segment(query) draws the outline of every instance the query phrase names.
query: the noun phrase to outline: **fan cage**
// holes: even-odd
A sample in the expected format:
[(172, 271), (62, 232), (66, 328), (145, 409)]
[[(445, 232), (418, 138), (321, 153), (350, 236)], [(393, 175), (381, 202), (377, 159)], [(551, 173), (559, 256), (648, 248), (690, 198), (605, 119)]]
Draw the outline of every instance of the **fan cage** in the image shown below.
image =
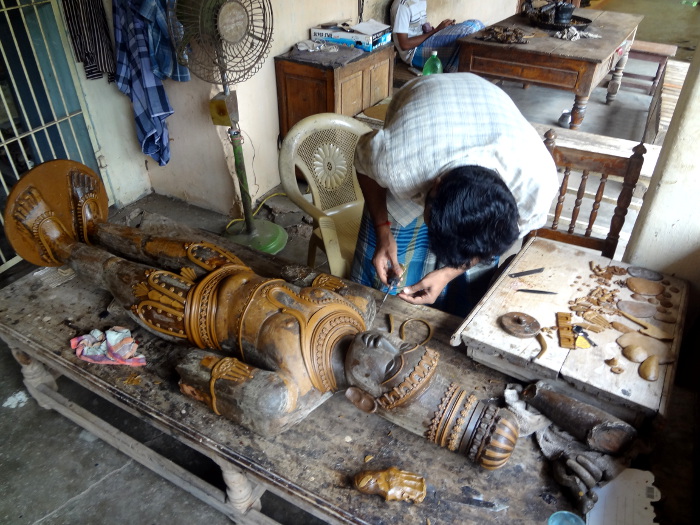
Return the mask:
[[(270, 50), (272, 39), (273, 18), (270, 0), (177, 0), (169, 5), (168, 14), (168, 22), (172, 41), (179, 63), (189, 68), (190, 72), (201, 79), (214, 84), (230, 85), (243, 82), (259, 71)], [(247, 15), (248, 28), (240, 41), (233, 43), (225, 41), (219, 32), (218, 17), (223, 5), (232, 2), (242, 7)]]

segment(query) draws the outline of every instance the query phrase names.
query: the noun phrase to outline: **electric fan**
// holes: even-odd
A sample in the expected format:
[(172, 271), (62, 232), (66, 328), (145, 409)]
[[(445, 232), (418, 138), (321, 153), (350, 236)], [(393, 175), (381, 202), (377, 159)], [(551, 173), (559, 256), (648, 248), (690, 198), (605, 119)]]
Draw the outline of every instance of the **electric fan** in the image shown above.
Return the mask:
[(227, 229), (225, 235), (235, 242), (247, 245), (260, 251), (275, 254), (285, 246), (287, 239), (287, 231), (272, 222), (254, 219), (252, 211), (242, 147), (243, 139), (239, 125), (239, 114), (234, 85), (250, 78), (260, 69), (269, 51), (272, 39), (272, 9), (269, 0), (175, 0), (168, 3), (168, 23), (172, 42), (179, 62), (188, 67), (191, 73), (205, 81), (222, 85), (224, 92), (211, 99), (210, 110), (214, 124), (228, 126), (229, 139), (232, 145), (236, 172), (239, 184), (244, 215), (244, 221)]

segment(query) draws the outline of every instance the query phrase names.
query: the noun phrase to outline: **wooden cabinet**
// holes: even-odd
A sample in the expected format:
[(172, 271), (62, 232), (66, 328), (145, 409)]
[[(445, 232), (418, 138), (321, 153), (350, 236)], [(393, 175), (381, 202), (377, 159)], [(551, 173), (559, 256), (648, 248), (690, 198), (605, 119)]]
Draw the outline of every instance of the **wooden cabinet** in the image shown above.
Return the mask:
[(275, 57), (280, 133), (282, 139), (294, 124), (310, 115), (325, 112), (334, 112), (349, 116), (354, 116), (391, 95), (395, 51), (392, 44), (370, 52), (366, 52), (344, 65), (336, 67), (290, 58), (289, 53)]

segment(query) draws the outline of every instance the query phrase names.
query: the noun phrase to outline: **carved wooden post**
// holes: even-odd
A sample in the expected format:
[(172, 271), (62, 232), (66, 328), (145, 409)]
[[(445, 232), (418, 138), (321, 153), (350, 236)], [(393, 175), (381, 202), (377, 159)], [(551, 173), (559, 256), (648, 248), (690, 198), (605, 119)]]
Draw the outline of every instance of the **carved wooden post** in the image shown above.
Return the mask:
[(589, 219), (589, 222), (585, 234), (586, 237), (590, 237), (592, 233), (592, 229), (595, 222), (597, 218), (599, 208), (603, 197), (606, 184), (608, 178), (608, 174), (602, 172), (601, 178), (596, 195), (595, 196), (594, 201)]
[(220, 458), (215, 458), (216, 463), (220, 466), (227, 489), (227, 505), (239, 512), (244, 513), (251, 509), (261, 510), (261, 503), (259, 497), (254, 494), (253, 485), (247, 477), (244, 472), (225, 460)]
[(587, 181), (589, 174), (589, 170), (584, 169), (582, 172), (580, 182), (575, 201), (574, 208), (572, 211), (572, 213), (569, 226), (568, 233), (574, 233), (583, 198), (584, 198)]
[(620, 233), (625, 221), (625, 217), (633, 195), (634, 189), (638, 181), (643, 163), (646, 150), (642, 142), (633, 148), (633, 152), (624, 177), (623, 184), (611, 222), (610, 231), (606, 239), (606, 245), (602, 253), (604, 257), (613, 258), (616, 247), (619, 239)]
[(636, 33), (636, 29), (630, 41), (625, 44), (625, 50), (612, 72), (612, 77), (608, 86), (606, 98), (606, 104), (612, 103), (615, 99), (622, 83), (623, 72), (629, 57), (630, 49)]
[(51, 409), (51, 407), (44, 404), (41, 400), (41, 396), (35, 395), (37, 386), (44, 385), (55, 391), (58, 389), (55, 378), (47, 369), (44, 365), (24, 352), (8, 344), (14, 357), (20, 365), (25, 385), (32, 396), (42, 408)]

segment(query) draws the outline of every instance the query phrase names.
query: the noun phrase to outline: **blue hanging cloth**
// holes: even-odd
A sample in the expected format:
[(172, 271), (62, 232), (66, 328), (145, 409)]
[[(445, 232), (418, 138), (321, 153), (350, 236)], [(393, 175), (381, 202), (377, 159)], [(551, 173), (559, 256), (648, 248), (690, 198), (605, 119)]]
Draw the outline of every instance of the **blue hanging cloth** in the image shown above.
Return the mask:
[(143, 152), (158, 162), (160, 166), (166, 165), (170, 159), (169, 135), (165, 119), (173, 112), (161, 80), (154, 74), (148, 44), (148, 34), (146, 22), (139, 13), (141, 0), (113, 0), (113, 14), (116, 52), (116, 70), (115, 81), (118, 87), (132, 102), (137, 131), (137, 136)]

